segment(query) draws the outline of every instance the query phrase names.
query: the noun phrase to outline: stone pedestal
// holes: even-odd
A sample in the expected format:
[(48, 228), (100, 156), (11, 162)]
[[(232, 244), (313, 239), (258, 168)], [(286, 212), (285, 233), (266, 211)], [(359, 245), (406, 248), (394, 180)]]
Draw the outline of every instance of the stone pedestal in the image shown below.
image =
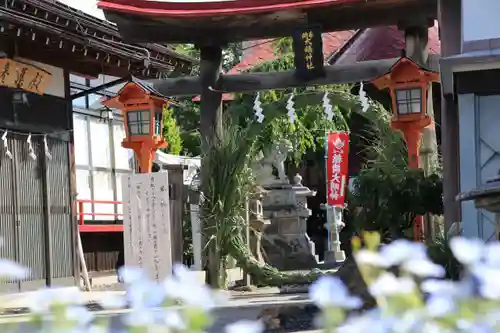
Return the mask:
[(263, 200), (264, 216), (272, 222), (266, 229), (263, 236), (263, 245), (266, 261), (271, 265), (279, 269), (287, 270), (302, 269), (308, 269), (316, 267), (318, 263), (314, 250), (314, 244), (309, 238), (306, 232), (306, 226), (307, 218), (311, 215), (311, 211), (307, 207), (307, 197), (317, 194), (301, 184), (302, 177), (298, 175), (295, 178), (295, 185), (283, 184), (270, 185), (264, 187), (267, 192), (267, 196)]

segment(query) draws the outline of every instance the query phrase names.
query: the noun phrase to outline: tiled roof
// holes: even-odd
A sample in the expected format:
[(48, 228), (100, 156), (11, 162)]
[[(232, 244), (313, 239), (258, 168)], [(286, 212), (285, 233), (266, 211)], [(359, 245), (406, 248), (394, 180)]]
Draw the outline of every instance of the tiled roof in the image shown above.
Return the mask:
[[(394, 26), (386, 26), (384, 27), (377, 27), (365, 29), (340, 56), (336, 58), (335, 64), (348, 64), (363, 61), (387, 59), (400, 57), (405, 45), (404, 36), (404, 32), (399, 30)], [(440, 54), (440, 44), (437, 25), (429, 29), (429, 54)]]
[[(247, 48), (244, 52), (242, 61), (230, 70), (229, 70), (227, 74), (237, 74), (265, 62), (274, 60), (277, 58), (274, 52), (273, 41), (272, 39), (265, 39), (263, 40), (258, 40), (250, 42), (246, 47)], [(327, 33), (323, 33), (323, 51), (325, 59), (342, 48), (356, 32), (352, 30), (348, 31), (344, 31)], [(223, 94), (223, 100), (227, 101), (235, 99), (232, 94)], [(200, 96), (196, 96), (192, 101), (200, 101)]]
[[(235, 74), (249, 69), (264, 62), (271, 61), (277, 58), (274, 52), (272, 40), (257, 40), (251, 45), (244, 56), (241, 62), (231, 69), (227, 74)], [(344, 31), (328, 33), (323, 33), (323, 51), (325, 59), (338, 50), (355, 34), (355, 31), (350, 30), (348, 31)]]
[[(367, 28), (359, 33), (353, 30), (328, 33), (323, 33), (323, 47), (325, 59), (338, 52), (332, 64), (348, 64), (363, 61), (387, 59), (401, 57), (405, 45), (404, 36), (404, 32), (399, 30), (394, 26)], [(272, 40), (258, 40), (251, 43), (245, 52), (242, 61), (229, 71), (228, 74), (237, 74), (251, 68), (264, 62), (276, 59), (274, 52)], [(440, 45), (437, 22), (434, 27), (429, 28), (429, 53), (434, 54), (440, 54)], [(232, 94), (223, 94), (223, 100), (228, 101), (234, 98)], [(199, 101), (201, 97), (197, 96), (192, 101)]]

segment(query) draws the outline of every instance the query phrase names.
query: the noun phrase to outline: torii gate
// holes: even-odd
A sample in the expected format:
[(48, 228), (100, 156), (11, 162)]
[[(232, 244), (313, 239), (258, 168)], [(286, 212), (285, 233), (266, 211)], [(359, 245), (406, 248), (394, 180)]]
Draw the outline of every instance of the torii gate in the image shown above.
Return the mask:
[[(321, 27), (321, 32), (326, 32), (382, 26), (396, 25), (405, 32), (405, 46), (406, 56), (435, 71), (439, 71), (436, 62), (428, 62), (428, 28), (434, 25), (438, 10), (437, 0), (243, 0), (225, 0), (198, 2), (168, 2), (164, 0), (100, 0), (97, 6), (104, 10), (107, 19), (117, 24), (120, 32), (125, 40), (136, 43), (194, 43), (200, 50), (200, 75), (196, 77), (184, 77), (153, 81), (155, 89), (165, 96), (201, 95), (200, 131), (202, 139), (209, 140), (221, 124), (222, 93), (237, 93), (297, 87), (369, 81), (386, 73), (397, 59), (359, 62), (353, 65), (341, 65), (325, 66), (323, 76), (305, 81), (297, 77), (295, 70), (280, 72), (221, 75), (222, 49), (228, 42), (257, 39), (289, 37), (300, 27), (315, 25)], [(423, 147), (436, 149), (435, 134), (424, 136)], [(431, 105), (428, 112), (433, 115)]]
[[(229, 42), (254, 39), (288, 37), (299, 27), (314, 24), (320, 25), (323, 32), (365, 28), (380, 25), (396, 25), (405, 30), (406, 42), (406, 55), (421, 64), (426, 64), (428, 27), (433, 25), (437, 15), (437, 0), (243, 0), (200, 2), (167, 2), (163, 0), (100, 0), (97, 6), (104, 10), (107, 19), (117, 24), (120, 32), (127, 41), (138, 43), (192, 43), (201, 49), (200, 77), (185, 77), (154, 81), (154, 88), (166, 96), (201, 95), (201, 111), (200, 128), (202, 137), (208, 138), (220, 122), (221, 116), (222, 93), (236, 93), (314, 85), (321, 85), (369, 81), (387, 72), (395, 60), (367, 61), (352, 65), (325, 66), (323, 77), (305, 82), (297, 78), (293, 70), (277, 73), (260, 73), (229, 75), (221, 75), (222, 47)], [(438, 66), (430, 66), (434, 71)]]

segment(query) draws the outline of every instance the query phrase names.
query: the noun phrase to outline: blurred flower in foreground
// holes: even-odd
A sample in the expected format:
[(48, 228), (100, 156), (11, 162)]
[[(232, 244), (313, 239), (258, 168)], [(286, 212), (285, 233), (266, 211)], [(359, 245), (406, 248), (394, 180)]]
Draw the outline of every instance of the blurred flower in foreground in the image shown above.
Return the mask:
[(414, 291), (416, 284), (411, 278), (407, 277), (401, 277), (399, 278), (394, 275), (395, 274), (384, 272), (369, 286), (369, 290), (372, 295), (376, 297), (379, 296), (385, 296), (401, 294), (408, 294)]
[(263, 332), (264, 328), (263, 322), (259, 321), (255, 321), (243, 320), (227, 325), (224, 332), (229, 333), (259, 333)]
[(450, 247), (456, 259), (461, 263), (468, 266), (476, 263), (480, 261), (484, 254), (484, 242), (478, 239), (468, 239), (464, 237), (453, 237), (450, 242)]
[(7, 260), (3, 259), (0, 259), (0, 279), (5, 278), (9, 279), (10, 280), (19, 280), (24, 279), (29, 276), (29, 269), (26, 268), (12, 261)]
[(386, 267), (388, 267), (402, 264), (404, 262), (411, 260), (423, 259), (427, 258), (425, 245), (421, 243), (412, 242), (408, 240), (404, 239), (398, 239), (387, 245), (382, 246), (380, 250), (380, 255), (386, 262)]
[(85, 300), (81, 291), (76, 287), (72, 287), (68, 288), (43, 288), (31, 294), (28, 298), (30, 311), (37, 314), (43, 314), (48, 313), (52, 310), (54, 306), (60, 306), (80, 305), (84, 304)]
[(401, 265), (401, 268), (405, 271), (415, 275), (419, 277), (434, 277), (436, 278), (443, 277), (446, 273), (444, 268), (434, 263), (428, 259), (423, 259), (412, 259), (408, 260)]
[(362, 307), (362, 302), (360, 298), (349, 295), (349, 291), (342, 281), (338, 277), (324, 276), (318, 279), (311, 287), (309, 293), (310, 298), (315, 302), (315, 304), (322, 308), (329, 307), (336, 307), (348, 309), (354, 309)]
[(169, 298), (180, 301), (184, 305), (197, 307), (206, 310), (212, 309), (216, 304), (216, 300), (221, 299), (216, 297), (213, 291), (206, 285), (198, 280), (196, 274), (184, 266), (179, 264), (175, 264), (173, 270), (173, 275), (166, 278), (163, 283), (163, 287), (166, 295)]

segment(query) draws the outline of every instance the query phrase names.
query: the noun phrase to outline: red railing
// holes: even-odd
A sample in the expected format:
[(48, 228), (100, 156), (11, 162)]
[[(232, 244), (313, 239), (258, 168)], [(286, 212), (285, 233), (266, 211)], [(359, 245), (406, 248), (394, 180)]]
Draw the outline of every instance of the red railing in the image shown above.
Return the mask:
[(119, 201), (84, 200), (77, 200), (77, 208), (78, 226), (80, 232), (123, 232), (123, 224), (106, 224), (102, 223), (96, 224), (85, 224), (85, 216), (114, 216), (116, 220), (123, 220), (123, 214), (115, 213), (85, 212), (85, 204), (99, 204), (120, 205), (123, 203)]

